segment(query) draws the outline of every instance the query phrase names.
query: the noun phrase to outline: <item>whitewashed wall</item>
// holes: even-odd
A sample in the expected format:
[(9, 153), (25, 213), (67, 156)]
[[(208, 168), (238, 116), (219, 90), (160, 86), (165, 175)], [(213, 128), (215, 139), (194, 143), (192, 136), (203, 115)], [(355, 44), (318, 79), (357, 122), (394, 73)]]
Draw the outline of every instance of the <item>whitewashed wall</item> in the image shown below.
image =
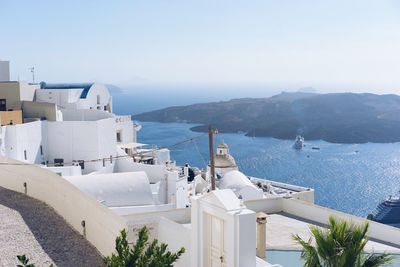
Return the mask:
[(177, 252), (181, 247), (185, 247), (185, 252), (182, 256), (178, 261), (174, 263), (174, 267), (184, 267), (191, 266), (190, 257), (190, 249), (191, 245), (190, 240), (191, 236), (190, 232), (190, 228), (172, 221), (165, 218), (160, 218), (158, 225), (158, 241), (168, 244), (168, 249), (173, 252)]
[(77, 102), (78, 102), (80, 98), (79, 98), (83, 89), (70, 89), (66, 90), (60, 89), (37, 89), (35, 95), (37, 103), (38, 102), (42, 102), (53, 103), (61, 107), (62, 108), (67, 108), (76, 109), (77, 107)]
[(62, 112), (64, 121), (94, 121), (109, 118), (113, 118), (114, 116), (110, 113), (103, 111), (99, 110), (87, 109), (78, 109), (80, 110), (72, 109), (63, 109)]
[[(86, 98), (84, 99), (80, 99), (80, 100), (77, 105), (78, 110), (79, 109), (95, 109), (104, 110), (104, 106), (110, 105), (111, 101), (111, 97), (109, 92), (106, 86), (102, 84), (96, 83), (94, 83), (90, 89), (88, 94)], [(98, 97), (99, 95), (100, 104), (97, 104)]]
[(83, 234), (83, 229), (81, 223), (84, 219), (86, 226), (86, 239), (97, 248), (102, 255), (110, 255), (115, 249), (115, 239), (119, 234), (120, 230), (127, 228), (126, 220), (116, 214), (92, 198), (75, 187), (63, 178), (52, 172), (34, 165), (4, 165), (5, 163), (18, 163), (18, 161), (2, 157), (0, 157), (0, 162), (3, 164), (0, 170), (0, 186), (4, 187), (8, 189), (23, 193), (25, 192), (24, 183), (27, 183), (27, 195), (42, 201), (49, 205), (73, 227), (80, 233)]
[(134, 132), (135, 130), (133, 126), (133, 123), (130, 116), (117, 116), (115, 117), (116, 123), (116, 132), (120, 132), (121, 140), (120, 144), (126, 144), (131, 143), (136, 141), (136, 137), (135, 139), (136, 134)]
[(102, 173), (107, 172), (112, 172), (115, 162), (116, 151), (115, 128), (115, 122), (113, 118), (96, 121), (74, 121), (52, 122), (48, 122), (48, 140), (49, 152), (48, 154), (49, 162), (53, 163), (55, 158), (63, 158), (65, 163), (75, 160), (89, 160), (105, 158), (109, 159), (111, 155), (114, 159), (112, 163), (108, 160), (105, 161), (105, 166), (103, 166), (103, 161), (92, 162), (85, 162), (85, 168), (81, 173), (86, 174), (92, 172), (98, 172)]
[[(121, 158), (117, 160), (115, 168), (115, 172), (126, 172), (145, 171), (151, 183), (155, 183), (163, 179), (166, 173), (166, 166), (160, 165), (153, 165), (138, 163), (133, 162), (133, 158)], [(125, 153), (119, 152), (119, 155), (126, 155)]]
[[(46, 161), (48, 153), (47, 140), (47, 121), (36, 121), (28, 123), (13, 125), (1, 126), (2, 136), (2, 155), (26, 162), (39, 164)], [(40, 146), (42, 146), (43, 155), (42, 156)], [(26, 151), (27, 160), (25, 158), (24, 151)]]
[(21, 82), (20, 85), (20, 101), (33, 101), (35, 96), (35, 92), (39, 87), (39, 85), (37, 84), (30, 84), (25, 82)]
[[(111, 107), (111, 97), (108, 90), (106, 86), (98, 83), (93, 84), (88, 93), (86, 98), (80, 98), (83, 89), (40, 89), (36, 90), (36, 101), (43, 102), (54, 103), (58, 105), (62, 108), (69, 109), (93, 109), (104, 110), (104, 106), (107, 106)], [(98, 95), (100, 101), (98, 105)]]

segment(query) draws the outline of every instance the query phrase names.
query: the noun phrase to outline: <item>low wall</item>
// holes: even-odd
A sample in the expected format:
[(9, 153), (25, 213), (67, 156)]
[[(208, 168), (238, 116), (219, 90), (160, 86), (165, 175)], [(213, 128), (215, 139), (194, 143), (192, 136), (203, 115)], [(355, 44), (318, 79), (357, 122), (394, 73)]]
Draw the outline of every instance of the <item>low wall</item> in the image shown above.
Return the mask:
[(182, 224), (189, 223), (191, 222), (191, 209), (189, 208), (183, 208), (179, 209), (173, 209), (166, 211), (144, 212), (146, 213), (135, 213), (124, 215), (123, 216), (126, 220), (129, 225), (130, 223), (135, 221), (143, 219), (153, 218), (158, 217), (163, 217), (175, 222)]
[[(119, 158), (116, 162), (116, 171), (121, 172), (128, 172), (145, 171), (147, 175), (150, 182), (151, 183), (156, 183), (162, 179), (165, 178), (166, 171), (166, 167), (162, 165), (152, 165), (133, 162), (132, 158)], [(118, 151), (118, 155), (116, 156), (124, 156), (121, 151)]]
[(182, 247), (185, 247), (185, 252), (178, 261), (174, 263), (174, 267), (182, 267), (191, 266), (190, 260), (191, 260), (190, 254), (191, 242), (191, 235), (190, 228), (186, 227), (185, 226), (164, 218), (161, 218), (158, 224), (158, 241), (168, 244), (168, 250), (175, 253)]
[[(0, 186), (15, 191), (23, 193), (26, 191), (27, 195), (42, 201), (50, 206), (74, 228), (83, 235), (84, 232), (81, 223), (85, 220), (85, 235), (87, 240), (98, 249), (102, 255), (110, 255), (115, 249), (115, 239), (121, 230), (127, 227), (126, 221), (121, 217), (114, 213), (91, 197), (87, 195), (58, 175), (52, 172), (34, 165), (28, 165), (8, 158), (0, 157)], [(26, 182), (26, 188), (23, 186)]]
[(275, 213), (280, 212), (282, 211), (283, 207), (282, 201), (282, 197), (273, 197), (266, 199), (262, 199), (245, 201), (244, 203), (246, 207), (247, 208), (255, 212)]
[(393, 244), (393, 245), (400, 246), (400, 229), (375, 222), (362, 218), (327, 208), (315, 205), (304, 201), (293, 199), (282, 199), (283, 211), (293, 215), (323, 224), (327, 224), (329, 217), (332, 216), (336, 218), (346, 220), (358, 224), (369, 222), (369, 230), (368, 234), (371, 239), (375, 239)]
[(168, 251), (175, 253), (182, 247), (185, 247), (185, 252), (179, 260), (174, 263), (174, 267), (182, 267), (191, 266), (191, 259), (190, 255), (191, 243), (191, 235), (190, 226), (186, 226), (161, 216), (158, 213), (151, 216), (138, 216), (129, 221), (128, 222), (128, 243), (134, 244), (137, 240), (139, 231), (144, 227), (148, 228), (149, 240), (150, 242), (157, 238), (159, 244), (164, 243), (168, 245)]

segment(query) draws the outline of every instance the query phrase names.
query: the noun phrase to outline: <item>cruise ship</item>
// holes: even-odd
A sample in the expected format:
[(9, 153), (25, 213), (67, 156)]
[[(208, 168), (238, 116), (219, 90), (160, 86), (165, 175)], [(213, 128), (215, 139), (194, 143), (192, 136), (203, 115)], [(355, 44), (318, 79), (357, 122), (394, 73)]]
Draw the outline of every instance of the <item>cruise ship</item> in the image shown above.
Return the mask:
[(380, 202), (376, 208), (369, 214), (367, 218), (374, 221), (381, 223), (390, 225), (398, 227), (400, 227), (400, 193), (399, 191), (399, 195), (395, 197), (391, 196), (388, 198)]

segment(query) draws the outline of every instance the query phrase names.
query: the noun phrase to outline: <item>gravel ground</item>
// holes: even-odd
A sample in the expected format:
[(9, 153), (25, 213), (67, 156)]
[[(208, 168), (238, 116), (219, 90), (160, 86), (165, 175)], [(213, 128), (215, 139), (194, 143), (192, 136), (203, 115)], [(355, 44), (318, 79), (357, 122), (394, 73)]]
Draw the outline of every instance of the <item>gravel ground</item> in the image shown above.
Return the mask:
[(37, 267), (44, 266), (48, 266), (52, 263), (56, 266), (67, 266), (80, 267), (84, 266), (95, 267), (102, 265), (102, 257), (97, 250), (50, 207), (42, 202), (27, 196), (23, 194), (8, 190), (0, 187), (0, 266), (11, 267), (17, 264), (16, 255), (26, 254)]

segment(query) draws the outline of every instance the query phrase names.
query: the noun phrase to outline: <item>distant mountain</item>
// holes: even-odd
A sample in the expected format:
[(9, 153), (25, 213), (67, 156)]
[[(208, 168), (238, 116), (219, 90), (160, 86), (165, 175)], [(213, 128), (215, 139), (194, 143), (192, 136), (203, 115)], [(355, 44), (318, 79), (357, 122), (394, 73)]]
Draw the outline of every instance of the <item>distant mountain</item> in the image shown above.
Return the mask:
[(206, 131), (209, 124), (213, 125), (221, 132), (236, 132), (241, 131), (245, 132), (250, 136), (257, 136), (272, 137), (282, 139), (294, 139), (297, 134), (304, 136), (306, 140), (320, 139), (331, 142), (338, 143), (392, 142), (400, 142), (400, 95), (384, 95), (345, 93), (323, 94), (297, 92), (295, 93), (283, 93), (267, 98), (253, 98), (235, 99), (227, 101), (172, 107), (136, 115), (134, 119), (142, 121), (173, 122), (182, 122), (202, 124), (191, 129), (195, 131)]
[(111, 94), (121, 93), (125, 92), (123, 91), (125, 90), (117, 86), (110, 84), (108, 84), (106, 85), (108, 89)]

